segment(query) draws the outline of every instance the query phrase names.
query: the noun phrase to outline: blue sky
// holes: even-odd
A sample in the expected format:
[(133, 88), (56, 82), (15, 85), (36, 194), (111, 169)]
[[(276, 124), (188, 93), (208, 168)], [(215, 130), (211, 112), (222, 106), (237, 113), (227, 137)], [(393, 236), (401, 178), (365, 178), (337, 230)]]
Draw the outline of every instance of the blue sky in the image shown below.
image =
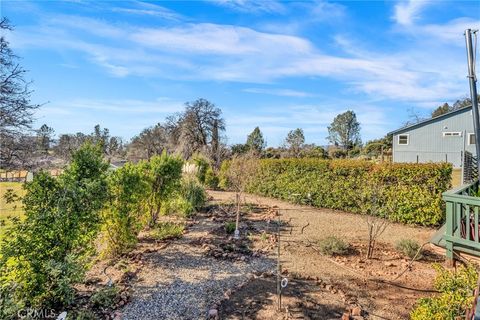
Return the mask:
[(280, 145), (288, 131), (299, 127), (304, 129), (307, 143), (326, 144), (327, 128), (336, 114), (350, 109), (355, 111), (361, 124), (363, 141), (380, 137), (404, 124), (412, 110), (424, 116), (440, 104), (468, 96), (468, 88), (464, 37), (462, 32), (467, 28), (480, 28), (480, 1), (385, 1), (299, 2), (232, 0), (156, 2), (126, 1), (72, 1), (4, 1), (0, 3), (2, 15), (10, 19), (16, 30), (7, 36), (32, 81), (33, 102), (46, 104), (36, 113), (36, 125), (47, 124), (55, 129), (56, 133), (91, 132), (96, 123), (110, 129), (111, 134), (129, 139), (144, 128), (163, 121), (166, 115), (182, 110), (184, 102), (202, 97), (212, 101), (223, 110), (227, 125), (228, 144), (243, 142), (255, 126), (260, 126), (269, 145)]

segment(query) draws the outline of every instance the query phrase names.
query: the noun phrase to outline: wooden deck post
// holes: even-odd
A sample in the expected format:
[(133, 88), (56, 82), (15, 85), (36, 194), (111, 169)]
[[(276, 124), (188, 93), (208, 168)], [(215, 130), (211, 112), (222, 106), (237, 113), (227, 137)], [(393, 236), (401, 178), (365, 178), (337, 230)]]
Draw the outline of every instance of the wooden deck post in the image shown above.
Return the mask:
[[(454, 217), (454, 203), (447, 200), (446, 205), (446, 229), (445, 234), (453, 237), (455, 220)], [(450, 239), (446, 239), (446, 263), (448, 267), (454, 267), (455, 263), (453, 247), (453, 243)]]

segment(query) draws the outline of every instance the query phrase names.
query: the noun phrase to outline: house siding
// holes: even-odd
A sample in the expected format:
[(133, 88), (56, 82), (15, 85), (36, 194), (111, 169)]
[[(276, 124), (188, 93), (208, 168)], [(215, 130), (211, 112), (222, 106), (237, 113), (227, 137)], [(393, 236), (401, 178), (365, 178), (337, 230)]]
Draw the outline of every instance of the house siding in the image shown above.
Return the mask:
[[(466, 108), (456, 113), (453, 113), (427, 123), (397, 131), (393, 134), (393, 162), (418, 162), (422, 163), (429, 162), (449, 162), (453, 164), (454, 168), (460, 168), (462, 164), (462, 153), (465, 149), (475, 155), (476, 154), (475, 145), (469, 145), (468, 140), (469, 134), (473, 133), (473, 121), (471, 108)], [(398, 143), (399, 135), (409, 134), (409, 138), (408, 145), (401, 145)], [(456, 136), (444, 137), (443, 132), (461, 132), (461, 136)]]

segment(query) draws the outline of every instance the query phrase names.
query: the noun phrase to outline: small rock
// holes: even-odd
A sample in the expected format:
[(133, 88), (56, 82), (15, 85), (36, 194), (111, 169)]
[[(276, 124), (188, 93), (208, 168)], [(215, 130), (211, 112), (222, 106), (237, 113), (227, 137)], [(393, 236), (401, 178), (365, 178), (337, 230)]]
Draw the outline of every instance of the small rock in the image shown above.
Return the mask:
[(356, 306), (357, 307), (352, 308), (351, 312), (352, 316), (361, 316), (362, 310), (360, 307)]
[(386, 262), (384, 263), (386, 267), (391, 267), (395, 266), (395, 264), (391, 262)]
[(347, 311), (347, 313), (344, 313), (342, 316), (341, 320), (350, 320), (350, 315)]
[(208, 313), (208, 317), (211, 319), (216, 319), (218, 316), (218, 310), (216, 309), (210, 309)]

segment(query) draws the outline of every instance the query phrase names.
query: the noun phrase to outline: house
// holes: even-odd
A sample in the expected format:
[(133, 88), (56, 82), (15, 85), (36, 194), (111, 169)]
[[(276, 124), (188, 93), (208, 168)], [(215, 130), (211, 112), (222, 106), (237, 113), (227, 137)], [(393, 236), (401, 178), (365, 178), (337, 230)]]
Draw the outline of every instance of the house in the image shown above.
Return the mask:
[(389, 133), (393, 136), (393, 162), (405, 163), (448, 162), (452, 163), (454, 168), (461, 168), (463, 161), (463, 156), (466, 150), (476, 156), (474, 128), (473, 123), (472, 106), (449, 112), (440, 116), (422, 121), (415, 124), (404, 127)]

